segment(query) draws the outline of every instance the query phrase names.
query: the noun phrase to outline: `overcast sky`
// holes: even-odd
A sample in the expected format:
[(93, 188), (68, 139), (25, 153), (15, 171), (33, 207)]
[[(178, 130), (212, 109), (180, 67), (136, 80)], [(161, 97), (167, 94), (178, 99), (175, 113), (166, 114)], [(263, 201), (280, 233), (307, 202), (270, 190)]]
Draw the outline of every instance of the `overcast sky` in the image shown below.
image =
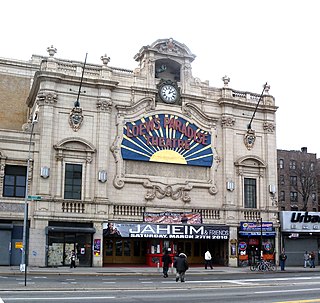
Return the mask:
[(277, 116), (277, 149), (297, 150), (306, 145), (309, 153), (316, 153), (320, 157), (319, 121), (320, 98), (319, 94), (320, 48), (319, 36), (320, 26), (320, 0), (271, 0), (265, 1), (217, 0), (160, 0), (94, 0), (90, 1), (78, 0), (11, 0), (1, 2), (1, 16), (0, 57), (27, 60), (31, 58), (32, 54), (47, 55), (46, 48), (52, 44), (58, 50), (56, 57), (66, 59), (83, 61), (88, 52), (87, 62), (101, 64), (100, 57), (106, 53), (111, 59), (109, 66), (133, 69), (138, 66), (133, 58), (143, 45), (148, 45), (161, 38), (172, 38), (184, 44), (197, 56), (192, 65), (193, 76), (208, 81), (211, 87), (223, 87), (221, 78), (227, 74), (231, 80), (229, 86), (235, 90), (248, 91), (261, 94), (265, 82), (271, 85), (270, 94), (274, 96), (278, 107)]

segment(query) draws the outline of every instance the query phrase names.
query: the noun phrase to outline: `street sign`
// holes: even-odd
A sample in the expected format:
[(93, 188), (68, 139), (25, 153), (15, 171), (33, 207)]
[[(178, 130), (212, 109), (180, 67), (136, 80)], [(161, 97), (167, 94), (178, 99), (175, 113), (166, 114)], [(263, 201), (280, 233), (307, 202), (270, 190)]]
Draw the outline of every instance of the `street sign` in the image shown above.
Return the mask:
[(40, 200), (43, 198), (40, 196), (28, 196), (28, 200)]

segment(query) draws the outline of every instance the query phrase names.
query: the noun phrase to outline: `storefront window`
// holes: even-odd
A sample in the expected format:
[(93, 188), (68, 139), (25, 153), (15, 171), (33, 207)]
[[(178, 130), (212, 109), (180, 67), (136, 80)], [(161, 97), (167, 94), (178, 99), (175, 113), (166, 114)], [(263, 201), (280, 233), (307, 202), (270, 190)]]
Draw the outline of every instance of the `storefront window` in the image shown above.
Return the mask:
[(106, 256), (112, 256), (113, 254), (113, 240), (106, 240), (105, 252)]
[(125, 240), (123, 241), (124, 249), (124, 256), (130, 256), (131, 252), (130, 254), (131, 249), (130, 244), (130, 240)]
[(117, 240), (116, 243), (116, 256), (122, 256), (122, 240)]

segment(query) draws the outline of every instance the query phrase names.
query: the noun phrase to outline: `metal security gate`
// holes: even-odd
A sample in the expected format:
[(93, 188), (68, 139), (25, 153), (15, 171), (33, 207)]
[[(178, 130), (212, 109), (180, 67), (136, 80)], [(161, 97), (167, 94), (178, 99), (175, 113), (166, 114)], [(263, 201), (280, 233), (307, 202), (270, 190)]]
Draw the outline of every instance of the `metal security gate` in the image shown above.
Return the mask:
[(0, 228), (0, 240), (1, 238), (0, 245), (0, 264), (1, 266), (5, 265), (8, 266), (10, 265), (10, 261), (11, 243), (11, 230), (5, 230), (7, 229), (1, 230)]

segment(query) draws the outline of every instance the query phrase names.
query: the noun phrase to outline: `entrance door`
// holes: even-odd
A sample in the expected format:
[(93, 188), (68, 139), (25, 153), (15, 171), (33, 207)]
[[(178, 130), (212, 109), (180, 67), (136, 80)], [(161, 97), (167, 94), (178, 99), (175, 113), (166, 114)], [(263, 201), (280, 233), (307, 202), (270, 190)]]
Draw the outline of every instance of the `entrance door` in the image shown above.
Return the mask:
[(1, 238), (0, 245), (0, 265), (10, 265), (10, 259), (11, 241), (11, 230), (0, 230), (0, 240)]

